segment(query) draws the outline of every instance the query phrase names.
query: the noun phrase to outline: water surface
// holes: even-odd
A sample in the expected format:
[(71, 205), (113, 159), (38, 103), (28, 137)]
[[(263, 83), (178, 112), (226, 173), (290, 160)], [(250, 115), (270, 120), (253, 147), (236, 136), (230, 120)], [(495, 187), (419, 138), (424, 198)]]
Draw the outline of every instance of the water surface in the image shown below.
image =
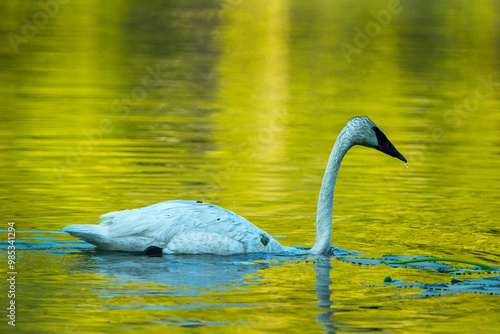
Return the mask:
[[(499, 265), (500, 135), (498, 52), (499, 1), (402, 1), (394, 9), (385, 1), (200, 1), (103, 2), (94, 1), (61, 3), (44, 22), (39, 2), (11, 1), (2, 5), (0, 95), (0, 208), (4, 232), (13, 221), (16, 229), (16, 332), (85, 333), (126, 331), (145, 332), (302, 332), (306, 333), (386, 331), (396, 333), (500, 333), (498, 295), (465, 293), (427, 297), (422, 288), (383, 284), (387, 276), (407, 282), (450, 283), (451, 275), (431, 270), (360, 265), (331, 258), (253, 255), (224, 257), (198, 256), (147, 258), (134, 254), (102, 252), (59, 231), (68, 224), (95, 223), (100, 214), (175, 199), (198, 200), (214, 203), (242, 215), (277, 238), (283, 245), (309, 247), (314, 243), (316, 202), (326, 162), (335, 138), (350, 117), (367, 114), (409, 160), (409, 166), (373, 150), (356, 146), (345, 158), (335, 192), (333, 242), (339, 247), (375, 259), (387, 254), (451, 257)], [(0, 288), (1, 307), (4, 311), (9, 301), (5, 279)], [(7, 251), (1, 251), (1, 271), (7, 276)], [(14, 333), (4, 314), (0, 326)], [(2, 250), (7, 250), (7, 233), (2, 232)], [(38, 25), (36, 33), (28, 28), (35, 18)]]

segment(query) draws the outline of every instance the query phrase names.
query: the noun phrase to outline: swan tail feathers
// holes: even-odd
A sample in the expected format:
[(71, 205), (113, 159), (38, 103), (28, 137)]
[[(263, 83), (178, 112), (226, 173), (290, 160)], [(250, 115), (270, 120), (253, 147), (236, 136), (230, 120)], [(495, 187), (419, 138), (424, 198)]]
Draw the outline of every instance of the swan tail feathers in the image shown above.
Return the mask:
[(62, 231), (68, 233), (73, 236), (80, 239), (99, 247), (104, 249), (108, 248), (106, 246), (110, 241), (105, 230), (102, 226), (98, 225), (91, 225), (77, 224), (75, 225), (70, 225), (63, 228)]

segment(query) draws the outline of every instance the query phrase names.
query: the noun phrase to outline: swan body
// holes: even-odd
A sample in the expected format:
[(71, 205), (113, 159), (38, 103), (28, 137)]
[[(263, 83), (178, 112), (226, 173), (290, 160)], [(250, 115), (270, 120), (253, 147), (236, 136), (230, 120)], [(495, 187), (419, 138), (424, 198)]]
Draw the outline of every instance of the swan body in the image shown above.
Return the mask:
[(102, 215), (103, 221), (97, 225), (69, 225), (62, 230), (106, 250), (131, 251), (143, 251), (149, 246), (156, 246), (162, 248), (163, 254), (211, 254), (224, 255), (261, 252), (272, 253), (281, 253), (286, 249), (267, 233), (254, 225), (244, 218), (230, 211), (208, 203), (182, 200), (173, 200), (159, 203), (142, 208), (112, 212)]
[[(112, 212), (102, 215), (102, 222), (97, 225), (68, 225), (61, 230), (95, 245), (101, 249), (123, 251), (143, 251), (152, 245), (164, 254), (210, 254), (225, 255), (264, 252), (263, 253), (283, 253), (287, 250), (270, 235), (239, 215), (215, 205), (198, 201), (173, 200), (159, 203), (142, 208)], [(316, 224), (316, 241), (310, 252), (314, 254), (325, 254), (330, 252), (333, 214), (333, 198), (335, 183), (342, 159), (349, 149), (355, 145), (370, 147), (406, 162), (405, 158), (401, 155), (378, 127), (367, 117), (356, 117), (351, 119), (340, 133), (334, 145), (326, 168), (318, 201)]]

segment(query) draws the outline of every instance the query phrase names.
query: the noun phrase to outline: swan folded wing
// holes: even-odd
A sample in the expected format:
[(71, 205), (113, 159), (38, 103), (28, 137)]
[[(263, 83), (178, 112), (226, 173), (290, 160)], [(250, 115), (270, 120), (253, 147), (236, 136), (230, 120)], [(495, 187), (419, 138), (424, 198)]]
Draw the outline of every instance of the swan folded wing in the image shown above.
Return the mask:
[(152, 243), (156, 241), (156, 245), (160, 247), (164, 246), (170, 239), (180, 231), (181, 227), (178, 220), (173, 217), (152, 211), (148, 211), (139, 209), (134, 209), (110, 213), (100, 216), (104, 219), (101, 224), (108, 226), (108, 234), (112, 239), (126, 238), (134, 236), (140, 236), (146, 238), (150, 238)]
[[(103, 220), (101, 224), (108, 227), (108, 235), (112, 238), (127, 238), (131, 236), (140, 236), (151, 240), (152, 245), (169, 249), (171, 253), (187, 252), (187, 249), (182, 252), (181, 248), (186, 248), (188, 243), (192, 243), (192, 247), (205, 248), (212, 253), (227, 253), (222, 248), (234, 249), (235, 242), (245, 245), (243, 249), (249, 245), (256, 247), (262, 247), (261, 239), (263, 234), (272, 239), (268, 234), (240, 216), (232, 212), (211, 204), (179, 200), (163, 202), (142, 208), (108, 213), (101, 216)], [(206, 253), (206, 250), (199, 249), (198, 253)], [(216, 246), (221, 247), (221, 251), (215, 251)]]
[(163, 248), (163, 254), (207, 254), (226, 255), (242, 253), (246, 253), (252, 250), (252, 247), (246, 243), (238, 241), (230, 237), (218, 233), (204, 232), (194, 232), (181, 233), (171, 239), (167, 246)]

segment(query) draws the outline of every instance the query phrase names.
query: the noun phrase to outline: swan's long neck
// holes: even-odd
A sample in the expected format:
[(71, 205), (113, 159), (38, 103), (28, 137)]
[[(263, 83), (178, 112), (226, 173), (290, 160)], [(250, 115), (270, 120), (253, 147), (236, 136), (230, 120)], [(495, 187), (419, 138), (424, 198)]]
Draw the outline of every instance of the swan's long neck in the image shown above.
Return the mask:
[(343, 158), (349, 149), (354, 145), (350, 127), (346, 126), (339, 135), (335, 143), (330, 156), (328, 162), (323, 179), (318, 201), (316, 221), (316, 241), (310, 252), (314, 254), (323, 254), (328, 252), (331, 247), (332, 221), (333, 215), (333, 204), (334, 190), (338, 172)]

